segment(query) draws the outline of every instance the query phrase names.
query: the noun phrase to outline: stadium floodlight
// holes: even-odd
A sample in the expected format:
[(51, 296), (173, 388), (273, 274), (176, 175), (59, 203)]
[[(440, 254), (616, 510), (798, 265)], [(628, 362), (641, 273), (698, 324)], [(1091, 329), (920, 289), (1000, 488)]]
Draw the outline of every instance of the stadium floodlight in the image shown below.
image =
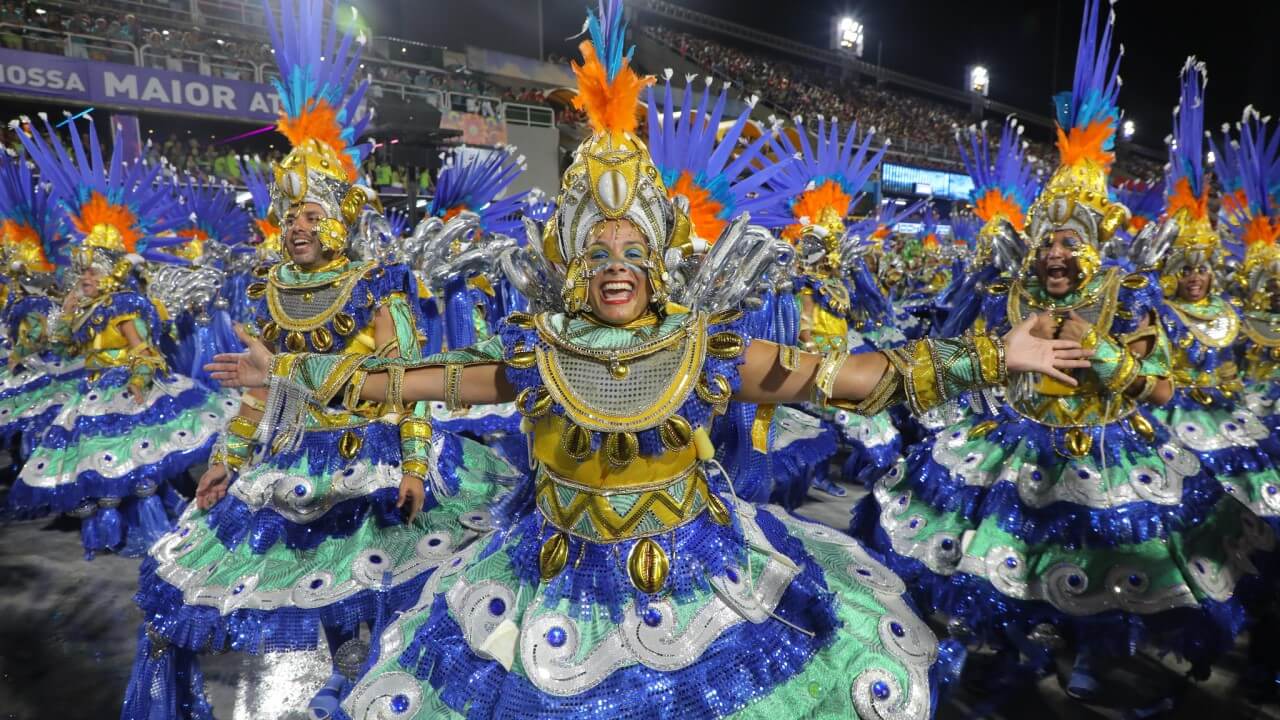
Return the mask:
[(857, 20), (847, 15), (838, 19), (836, 27), (836, 48), (842, 51), (854, 54), (861, 57), (864, 43), (864, 25)]
[(1129, 140), (1136, 134), (1136, 124), (1131, 120), (1125, 120), (1122, 125), (1122, 139)]
[(1209, 150), (1206, 156), (1206, 160), (1207, 164), (1212, 165), (1216, 164), (1216, 156), (1213, 150)]
[(990, 81), (989, 71), (983, 65), (975, 65), (970, 68), (968, 80), (968, 87), (969, 91), (982, 96), (987, 96), (989, 91)]

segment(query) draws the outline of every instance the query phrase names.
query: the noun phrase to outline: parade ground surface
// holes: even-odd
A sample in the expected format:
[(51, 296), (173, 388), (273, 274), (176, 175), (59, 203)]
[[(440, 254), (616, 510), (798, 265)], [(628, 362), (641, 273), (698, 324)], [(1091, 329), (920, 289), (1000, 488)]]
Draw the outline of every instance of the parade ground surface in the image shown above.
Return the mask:
[[(117, 717), (132, 662), (140, 613), (131, 601), (136, 585), (139, 560), (105, 555), (87, 563), (82, 559), (79, 534), (72, 522), (43, 520), (0, 525), (0, 701), (0, 718), (7, 720), (105, 720)], [(1137, 698), (1177, 693), (1177, 711), (1166, 717), (1190, 720), (1280, 720), (1280, 705), (1248, 703), (1239, 685), (1245, 670), (1244, 640), (1233, 654), (1218, 663), (1210, 680), (1199, 684), (1181, 681), (1186, 668), (1171, 659), (1144, 656), (1107, 676), (1108, 692), (1090, 705), (1073, 701), (1060, 689), (1071, 669), (1067, 666), (1006, 698), (977, 694), (962, 682), (938, 714), (939, 720), (994, 718), (1013, 720), (1119, 720), (1125, 717), (1123, 707)], [(219, 720), (305, 720), (307, 702), (329, 675), (329, 662), (324, 652), (268, 654), (264, 656), (230, 653), (206, 657), (203, 664), (208, 692)], [(841, 529), (847, 526), (850, 508), (863, 491), (852, 486), (844, 499), (813, 490), (799, 514)]]

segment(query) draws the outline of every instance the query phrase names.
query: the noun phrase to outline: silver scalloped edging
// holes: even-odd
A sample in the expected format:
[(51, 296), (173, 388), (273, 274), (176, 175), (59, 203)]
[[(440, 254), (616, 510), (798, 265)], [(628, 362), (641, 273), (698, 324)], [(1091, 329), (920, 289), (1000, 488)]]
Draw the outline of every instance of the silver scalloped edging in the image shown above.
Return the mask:
[(1205, 427), (1200, 421), (1189, 419), (1181, 419), (1171, 424), (1170, 428), (1179, 441), (1196, 452), (1209, 452), (1236, 447), (1257, 447), (1257, 441), (1267, 438), (1269, 434), (1265, 426), (1254, 412), (1246, 408), (1237, 408), (1227, 417), (1223, 418), (1213, 427)]
[[(189, 452), (201, 447), (218, 434), (228, 416), (234, 414), (238, 402), (224, 398), (210, 409), (201, 409), (201, 422), (197, 423), (195, 429), (179, 428), (172, 431), (163, 439), (149, 438), (140, 440), (126, 448), (100, 452), (78, 458), (77, 464), (70, 471), (51, 473), (37, 451), (24, 465), (19, 475), (21, 481), (34, 488), (51, 488), (75, 483), (82, 473), (93, 471), (108, 479), (121, 478), (143, 467), (156, 464), (173, 454)], [(59, 415), (74, 411), (76, 406), (67, 406)], [(129, 400), (130, 405), (136, 408), (140, 406)]]
[(797, 442), (812, 440), (821, 436), (824, 430), (821, 419), (805, 412), (784, 406), (778, 406), (773, 417), (775, 432), (775, 438), (771, 446), (771, 450), (776, 451), (782, 450)]
[(887, 446), (900, 436), (898, 429), (886, 420), (887, 416), (881, 415), (870, 417), (866, 417), (844, 410), (837, 410), (832, 416), (832, 420), (840, 429), (845, 439), (849, 441), (861, 443), (865, 448), (875, 448)]
[[(1182, 583), (1159, 589), (1152, 588), (1143, 569), (1118, 563), (1105, 569), (1103, 582), (1094, 587), (1084, 567), (1068, 562), (1057, 563), (1040, 577), (1028, 578), (1029, 562), (1024, 553), (1011, 547), (993, 547), (983, 558), (964, 554), (972, 530), (957, 538), (953, 533), (939, 533), (922, 539), (915, 539), (927, 525), (927, 519), (910, 511), (911, 490), (895, 490), (887, 479), (876, 484), (875, 497), (881, 508), (880, 523), (896, 554), (919, 560), (933, 573), (948, 576), (960, 571), (987, 580), (1000, 594), (1020, 600), (1045, 602), (1068, 615), (1085, 616), (1116, 609), (1137, 614), (1152, 614), (1179, 607), (1197, 607), (1196, 590), (1217, 601), (1229, 600), (1242, 577), (1258, 572), (1248, 557), (1254, 550), (1271, 551), (1276, 540), (1267, 524), (1252, 513), (1240, 513), (1245, 532), (1238, 538), (1224, 540), (1225, 565), (1201, 556), (1191, 556)], [(1101, 568), (1091, 568), (1095, 577)]]
[[(376, 548), (366, 550), (351, 560), (350, 579), (335, 585), (333, 573), (323, 571), (312, 573), (297, 580), (291, 587), (274, 590), (259, 590), (257, 575), (241, 576), (235, 586), (209, 584), (209, 579), (217, 569), (216, 564), (192, 570), (179, 564), (177, 560), (200, 545), (191, 535), (195, 533), (211, 533), (191, 505), (179, 521), (177, 527), (158, 541), (149, 551), (158, 564), (157, 576), (183, 593), (183, 602), (189, 605), (215, 607), (223, 616), (240, 609), (269, 611), (287, 607), (310, 609), (326, 607), (366, 590), (385, 591), (410, 581), (446, 561), (456, 549), (451, 532), (443, 531), (426, 534), (419, 538), (412, 557), (392, 567), (388, 567), (388, 559), (384, 552)], [(475, 533), (465, 532), (459, 544), (469, 541)]]
[[(1112, 477), (1105, 483), (1091, 456), (1072, 460), (1061, 470), (1056, 483), (1033, 463), (1011, 466), (1005, 457), (997, 472), (980, 470), (987, 457), (986, 453), (976, 450), (962, 451), (963, 446), (968, 444), (967, 432), (957, 429), (938, 436), (931, 452), (932, 459), (967, 486), (988, 487), (1000, 482), (1015, 484), (1021, 501), (1031, 507), (1042, 508), (1057, 502), (1068, 502), (1093, 508), (1107, 509), (1119, 504), (1142, 501), (1163, 505), (1174, 505), (1181, 502), (1183, 481), (1201, 470), (1199, 461), (1192, 453), (1173, 443), (1164, 444), (1130, 470), (1122, 481)], [(1120, 468), (1106, 468), (1108, 475), (1124, 471)]]
[(379, 489), (398, 487), (402, 477), (398, 466), (364, 462), (352, 462), (333, 472), (328, 490), (317, 494), (312, 477), (304, 472), (299, 474), (267, 465), (255, 465), (232, 484), (229, 492), (254, 511), (269, 509), (278, 513), (292, 523), (306, 524), (322, 518), (335, 504), (365, 496)]
[(921, 720), (932, 716), (929, 670), (937, 657), (937, 640), (931, 629), (912, 609), (905, 599), (906, 587), (902, 580), (877, 560), (860, 544), (850, 537), (823, 525), (801, 520), (777, 506), (765, 506), (771, 515), (784, 523), (789, 531), (806, 541), (834, 545), (844, 552), (849, 561), (846, 571), (848, 578), (871, 591), (877, 601), (886, 611), (880, 618), (878, 629), (883, 650), (903, 664), (910, 685), (905, 694), (893, 674), (882, 668), (867, 668), (854, 679), (850, 688), (851, 698), (862, 720)]
[[(673, 605), (666, 599), (650, 603), (650, 611), (640, 615), (632, 608), (624, 609), (624, 622), (601, 640), (579, 661), (574, 661), (581, 650), (577, 624), (569, 617), (545, 609), (541, 594), (529, 602), (529, 620), (521, 627), (518, 641), (521, 661), (530, 681), (541, 690), (557, 696), (571, 696), (591, 688), (619, 668), (637, 663), (667, 672), (694, 664), (708, 645), (729, 628), (746, 621), (765, 621), (797, 571), (790, 563), (772, 557), (752, 587), (747, 587), (745, 569), (737, 568), (738, 581), (718, 577), (713, 584), (716, 594), (677, 632)], [(863, 671), (850, 685), (851, 698), (861, 717), (894, 720), (923, 720), (931, 715), (928, 673), (937, 656), (936, 637), (904, 600), (905, 584), (850, 537), (826, 527), (794, 518), (775, 505), (764, 509), (806, 541), (836, 546), (847, 556), (849, 564), (844, 570), (851, 579), (869, 590), (886, 611), (879, 620), (878, 633), (884, 651), (903, 664), (910, 686), (905, 692), (892, 673), (876, 667)], [(429, 579), (417, 604), (392, 621), (382, 635), (376, 667), (383, 667), (403, 653), (408, 622), (431, 608), (441, 585), (449, 578), (458, 578), (445, 594), (451, 613), (463, 629), (469, 647), (478, 654), (489, 634), (518, 610), (512, 588), (492, 579), (470, 584), (460, 574), (490, 536), (481, 536), (446, 561)], [(343, 704), (344, 710), (355, 720), (383, 720), (394, 717), (412, 717), (423, 711), (422, 682), (404, 671), (394, 670), (362, 679)], [(749, 544), (766, 551), (771, 547), (754, 520), (758, 508), (734, 499), (735, 508)]]

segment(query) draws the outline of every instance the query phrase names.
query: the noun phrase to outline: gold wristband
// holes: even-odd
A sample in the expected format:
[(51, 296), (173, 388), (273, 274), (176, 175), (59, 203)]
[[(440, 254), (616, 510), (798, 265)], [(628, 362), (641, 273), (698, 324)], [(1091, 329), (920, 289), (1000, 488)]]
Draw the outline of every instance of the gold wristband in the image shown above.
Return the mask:
[(446, 364), (445, 369), (445, 400), (446, 408), (451, 411), (457, 410), (464, 407), (460, 397), (461, 393), (461, 382), (464, 366), (460, 364)]
[(428, 441), (432, 439), (433, 433), (430, 423), (423, 419), (412, 416), (408, 416), (399, 423), (401, 439), (414, 439)]
[(1106, 385), (1107, 389), (1115, 393), (1122, 393), (1138, 377), (1139, 371), (1138, 362), (1134, 355), (1127, 348), (1121, 347), (1122, 354), (1117, 371)]
[(1002, 339), (998, 337), (990, 337), (983, 335), (973, 336), (972, 342), (977, 355), (979, 373), (982, 380), (989, 386), (1001, 385), (1007, 382), (1007, 367), (1005, 357), (1005, 347)]
[(344, 406), (349, 409), (353, 409), (360, 405), (362, 401), (361, 397), (365, 383), (368, 377), (368, 372), (364, 370), (355, 370), (347, 386), (344, 396)]
[(245, 439), (252, 439), (256, 433), (258, 424), (241, 415), (236, 415), (228, 423), (227, 428), (227, 432)]
[(300, 357), (300, 355), (292, 353), (282, 353), (274, 356), (271, 366), (270, 373), (273, 377), (288, 378), (292, 377), (292, 373), (295, 365)]
[(401, 465), (402, 475), (412, 475), (424, 480), (428, 473), (428, 468), (427, 463), (421, 460), (410, 459), (402, 461)]

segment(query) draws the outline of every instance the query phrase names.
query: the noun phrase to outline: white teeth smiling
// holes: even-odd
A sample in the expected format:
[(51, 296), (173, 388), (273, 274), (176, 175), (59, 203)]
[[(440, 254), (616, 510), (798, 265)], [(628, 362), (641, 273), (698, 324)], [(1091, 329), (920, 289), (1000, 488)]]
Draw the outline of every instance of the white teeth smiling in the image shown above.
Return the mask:
[(627, 281), (611, 281), (604, 283), (601, 287), (601, 292), (604, 302), (608, 304), (623, 304), (629, 302), (632, 298), (634, 294), (634, 287), (632, 283)]

